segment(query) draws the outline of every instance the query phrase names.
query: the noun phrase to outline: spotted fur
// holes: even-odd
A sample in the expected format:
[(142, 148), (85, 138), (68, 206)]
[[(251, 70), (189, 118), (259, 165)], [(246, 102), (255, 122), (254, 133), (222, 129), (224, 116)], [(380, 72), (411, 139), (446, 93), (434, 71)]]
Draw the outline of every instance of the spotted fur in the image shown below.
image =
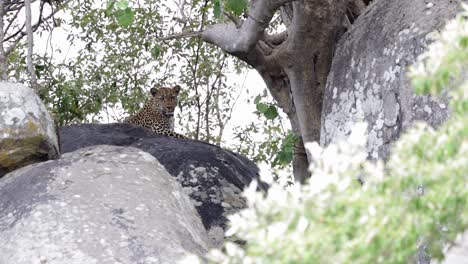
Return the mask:
[(153, 88), (150, 90), (151, 94), (150, 100), (144, 105), (143, 109), (126, 119), (125, 122), (133, 124), (147, 128), (158, 134), (159, 134), (176, 138), (185, 138), (184, 136), (174, 132), (173, 119), (174, 111), (178, 101), (178, 95), (180, 91), (180, 87), (178, 85), (172, 88), (158, 88), (160, 89)]

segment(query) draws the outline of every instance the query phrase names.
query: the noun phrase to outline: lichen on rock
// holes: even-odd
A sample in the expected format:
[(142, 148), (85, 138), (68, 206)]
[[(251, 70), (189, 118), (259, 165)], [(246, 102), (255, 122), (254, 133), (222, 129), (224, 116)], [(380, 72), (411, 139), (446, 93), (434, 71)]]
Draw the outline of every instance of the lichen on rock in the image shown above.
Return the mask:
[(46, 108), (33, 90), (23, 85), (19, 84), (4, 82), (0, 82), (0, 178), (5, 173), (26, 165), (55, 158), (57, 157), (59, 153), (57, 137), (53, 121)]

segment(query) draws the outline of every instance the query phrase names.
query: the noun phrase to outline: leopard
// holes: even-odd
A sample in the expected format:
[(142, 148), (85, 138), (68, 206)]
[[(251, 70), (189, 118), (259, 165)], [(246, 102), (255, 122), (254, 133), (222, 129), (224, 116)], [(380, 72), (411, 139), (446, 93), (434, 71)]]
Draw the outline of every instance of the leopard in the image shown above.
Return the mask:
[(181, 86), (177, 85), (171, 88), (166, 87), (150, 88), (150, 98), (139, 112), (136, 113), (124, 120), (124, 123), (129, 123), (149, 129), (158, 134), (174, 138), (185, 139), (186, 137), (178, 133), (174, 132), (174, 111), (178, 101), (178, 96), (181, 90)]

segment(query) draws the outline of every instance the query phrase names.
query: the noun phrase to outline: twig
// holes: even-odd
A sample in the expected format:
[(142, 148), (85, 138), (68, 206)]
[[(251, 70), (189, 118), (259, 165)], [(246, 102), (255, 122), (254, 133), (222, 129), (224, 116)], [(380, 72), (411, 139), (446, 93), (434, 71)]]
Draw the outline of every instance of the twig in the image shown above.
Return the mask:
[[(47, 16), (42, 18), (42, 19), (32, 26), (34, 32), (37, 30), (40, 25), (46, 21), (51, 18), (58, 12), (63, 9), (63, 7), (61, 8), (57, 8)], [(15, 42), (18, 41), (24, 37), (27, 33), (23, 31), (23, 30), (25, 26), (24, 24), (20, 29), (11, 35), (6, 38), (5, 37), (5, 42), (10, 40), (13, 38), (14, 38), (19, 35), (19, 36), (15, 41)], [(64, 6), (73, 0), (67, 0), (61, 5)]]
[(163, 40), (162, 41), (166, 40), (177, 39), (184, 38), (195, 37), (199, 37), (204, 32), (202, 31), (193, 31), (189, 32), (184, 32), (178, 33), (164, 37), (160, 38), (156, 38), (159, 40)]
[(229, 13), (225, 11), (223, 11), (223, 14), (227, 17), (235, 24), (237, 28), (240, 28), (241, 24), (241, 21), (236, 17)]
[(14, 16), (10, 19), (8, 23), (9, 23), (4, 31), (4, 34), (7, 34), (8, 31), (12, 25), (14, 21), (18, 16), (21, 10), (22, 9), (18, 9)]

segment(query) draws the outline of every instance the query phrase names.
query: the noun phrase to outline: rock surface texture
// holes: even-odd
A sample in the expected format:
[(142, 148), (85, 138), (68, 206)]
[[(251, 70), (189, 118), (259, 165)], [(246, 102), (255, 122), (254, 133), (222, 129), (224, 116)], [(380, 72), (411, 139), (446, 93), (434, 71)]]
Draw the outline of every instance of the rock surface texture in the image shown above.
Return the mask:
[(209, 232), (212, 241), (215, 245), (221, 243), (227, 222), (226, 216), (246, 206), (245, 201), (240, 192), (254, 179), (258, 179), (258, 169), (255, 164), (244, 157), (210, 144), (186, 139), (177, 139), (155, 134), (142, 128), (128, 124), (82, 124), (60, 128), (61, 149), (63, 153), (69, 152), (84, 147), (101, 144), (136, 147), (154, 156), (183, 187), (185, 192), (189, 195), (202, 219), (204, 225)]
[(466, 264), (468, 259), (468, 232), (466, 232), (460, 236), (456, 241), (454, 246), (448, 250), (445, 254), (445, 258), (442, 264)]
[(342, 37), (336, 49), (324, 96), (324, 102), (322, 116), (321, 145), (325, 145), (348, 134), (355, 123), (364, 120), (368, 125), (368, 150), (370, 157), (374, 159), (387, 157), (392, 142), (399, 137), (400, 133), (415, 120), (423, 120), (436, 127), (448, 117), (447, 101), (443, 98), (434, 99), (427, 96), (414, 96), (406, 73), (409, 65), (413, 64), (431, 40), (432, 32), (441, 28), (447, 20), (455, 16), (460, 7), (459, 1), (396, 0), (392, 1), (374, 1), (360, 17), (355, 22), (351, 30)]
[(0, 82), (0, 177), (7, 173), (17, 168), (33, 163), (55, 158), (58, 156), (58, 143), (53, 121), (40, 99), (33, 90), (23, 85), (19, 84), (4, 82)]
[(2, 242), (0, 249), (0, 263), (31, 264), (53, 263), (62, 264), (84, 263), (88, 264), (125, 263), (175, 263), (189, 253), (201, 255), (208, 251), (209, 240), (200, 219), (191, 202), (180, 186), (151, 155), (135, 148), (128, 148), (112, 146), (95, 146), (62, 155), (60, 159), (30, 165), (10, 173), (0, 180), (0, 235)]

